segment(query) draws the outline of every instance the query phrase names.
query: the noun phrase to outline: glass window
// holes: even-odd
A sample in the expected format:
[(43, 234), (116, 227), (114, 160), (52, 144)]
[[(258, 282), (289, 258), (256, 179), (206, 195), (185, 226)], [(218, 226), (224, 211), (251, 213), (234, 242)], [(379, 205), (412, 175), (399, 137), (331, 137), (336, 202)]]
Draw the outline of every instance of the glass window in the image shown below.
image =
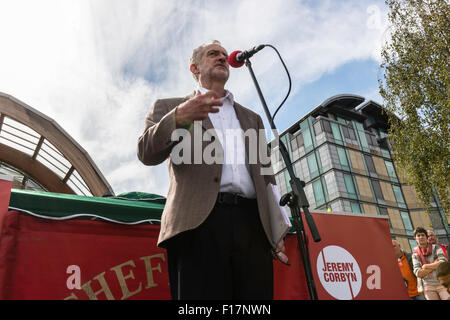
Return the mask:
[(390, 220), (387, 208), (383, 207), (378, 207), (379, 214), (383, 216), (388, 217), (388, 224), (391, 229), (392, 229), (392, 227), (391, 220)]
[(344, 174), (344, 179), (347, 191), (350, 198), (357, 199), (357, 195), (355, 187), (352, 176), (348, 174)]
[(305, 152), (308, 152), (313, 149), (313, 147), (311, 135), (309, 127), (304, 131), (302, 131), (303, 140), (305, 148)]
[(358, 131), (358, 134), (360, 138), (361, 144), (363, 148), (363, 150), (367, 150), (368, 152), (369, 148), (364, 132)]
[(366, 137), (363, 126), (361, 123), (355, 121), (354, 123), (355, 123), (357, 130), (357, 131), (361, 145), (361, 147), (364, 149), (362, 150), (370, 151)]
[(284, 170), (284, 175), (285, 183), (287, 188), (287, 192), (291, 192), (292, 190), (290, 182), (290, 178), (289, 174), (287, 170)]
[(376, 173), (376, 172), (373, 160), (371, 156), (369, 155), (364, 154), (364, 158), (368, 169), (370, 173)]
[(350, 139), (349, 131), (348, 127), (344, 126), (340, 127), (342, 128), (343, 134), (345, 138)]
[(349, 139), (356, 140), (356, 137), (353, 129), (349, 127), (345, 126), (341, 126), (343, 133), (345, 138)]
[(350, 137), (350, 139), (355, 140), (356, 140), (356, 136), (354, 131), (353, 128), (348, 128), (349, 133)]
[(383, 157), (387, 158), (391, 158), (390, 153), (387, 149), (380, 148), (381, 152), (383, 156)]
[(367, 133), (365, 133), (367, 142), (371, 145), (373, 146), (377, 146), (378, 144), (375, 136), (371, 134)]
[(345, 150), (343, 148), (337, 147), (337, 150), (339, 159), (342, 169), (350, 171), (350, 167), (347, 158)]
[(338, 116), (336, 118), (338, 122), (345, 124), (348, 122), (345, 120), (345, 119)]
[(314, 194), (315, 199), (316, 203), (316, 206), (319, 206), (325, 203), (325, 198), (322, 186), (321, 179), (317, 180), (312, 183)]
[(355, 126), (357, 131), (361, 131), (364, 132), (364, 128), (362, 124), (362, 123), (355, 121), (352, 122), (356, 125)]
[(380, 216), (381, 215), (389, 216), (388, 215), (388, 213), (387, 208), (383, 207), (379, 207)]
[(285, 135), (280, 137), (281, 143), (283, 143), (287, 150), (291, 159), (292, 159), (292, 152), (290, 142), (289, 144), (290, 139), (289, 134), (287, 134)]
[(305, 145), (305, 151), (306, 153), (313, 149), (314, 147), (314, 143), (310, 127), (309, 122), (310, 124), (310, 118), (309, 118), (305, 120), (300, 124), (300, 125), (303, 137), (304, 147)]
[(377, 199), (378, 200), (384, 200), (384, 199), (379, 182), (374, 180), (371, 180), (372, 187), (374, 192)]
[(332, 133), (332, 128), (331, 130), (330, 122), (326, 120), (322, 120), (323, 127), (324, 131), (328, 133)]
[(342, 137), (340, 132), (339, 125), (333, 122), (331, 124), (332, 133), (336, 143), (342, 143)]
[(315, 153), (311, 153), (307, 158), (307, 159), (310, 175), (311, 180), (319, 175), (319, 170), (316, 159)]
[(398, 186), (393, 185), (392, 187), (394, 192), (395, 197), (399, 206), (399, 207), (406, 208), (406, 207), (401, 190), (402, 189)]
[(407, 235), (413, 235), (413, 228), (408, 212), (402, 211), (400, 211), (401, 217), (403, 221), (403, 222)]
[(361, 210), (361, 208), (359, 204), (355, 202), (350, 202), (352, 211), (354, 213), (362, 213)]
[(321, 159), (320, 152), (316, 151), (315, 150), (316, 156), (316, 157), (319, 169), (319, 174), (323, 173), (323, 171)]
[(16, 188), (20, 189), (40, 191), (48, 191), (36, 181), (32, 178), (28, 176), (12, 166), (4, 163), (0, 162), (0, 174), (10, 176), (13, 180), (13, 184), (12, 188)]
[(392, 162), (388, 161), (385, 160), (385, 163), (387, 171), (391, 179), (392, 180), (396, 182), (398, 181), (393, 164)]

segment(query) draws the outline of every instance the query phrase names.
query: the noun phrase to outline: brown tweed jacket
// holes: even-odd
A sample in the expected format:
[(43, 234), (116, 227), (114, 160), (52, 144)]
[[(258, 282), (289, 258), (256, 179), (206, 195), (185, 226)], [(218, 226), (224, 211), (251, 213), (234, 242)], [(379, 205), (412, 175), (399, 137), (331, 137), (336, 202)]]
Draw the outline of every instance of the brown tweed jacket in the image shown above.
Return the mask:
[[(174, 164), (171, 158), (171, 150), (177, 142), (171, 141), (171, 134), (176, 129), (175, 120), (175, 108), (193, 96), (192, 95), (182, 98), (175, 98), (156, 100), (146, 120), (146, 127), (138, 142), (138, 158), (146, 165), (157, 165), (168, 159), (170, 183), (165, 207), (162, 214), (161, 227), (158, 242), (158, 247), (166, 247), (167, 240), (182, 232), (196, 228), (205, 220), (215, 205), (220, 185), (222, 168), (222, 164), (207, 164), (202, 160), (202, 164)], [(272, 242), (272, 237), (266, 192), (266, 185), (270, 182), (275, 184), (273, 175), (261, 175), (260, 170), (262, 166), (258, 158), (258, 163), (249, 165), (256, 192), (260, 219), (270, 244), (274, 249), (277, 245)], [(261, 116), (235, 102), (234, 107), (244, 133), (248, 129), (252, 128), (258, 130), (264, 128)], [(202, 122), (202, 134), (209, 129), (214, 129), (209, 117)], [(202, 141), (201, 145), (203, 150), (211, 141)], [(191, 155), (194, 156), (194, 139), (192, 139)], [(258, 139), (258, 146), (267, 146), (264, 135), (264, 141), (260, 144)], [(248, 159), (249, 146), (246, 138), (246, 150)], [(190, 129), (193, 138), (193, 125)]]

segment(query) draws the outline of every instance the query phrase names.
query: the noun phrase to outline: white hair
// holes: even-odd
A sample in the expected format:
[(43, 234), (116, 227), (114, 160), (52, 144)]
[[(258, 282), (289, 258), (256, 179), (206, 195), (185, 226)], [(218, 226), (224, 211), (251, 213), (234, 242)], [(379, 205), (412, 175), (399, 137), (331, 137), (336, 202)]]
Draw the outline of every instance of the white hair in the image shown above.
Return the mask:
[[(194, 49), (191, 56), (189, 60), (190, 65), (194, 64), (197, 65), (200, 63), (203, 55), (204, 48), (212, 44), (216, 44), (221, 45), (220, 41), (216, 40), (213, 40), (208, 43), (205, 43)], [(193, 75), (196, 81), (198, 81), (198, 76), (194, 74)]]

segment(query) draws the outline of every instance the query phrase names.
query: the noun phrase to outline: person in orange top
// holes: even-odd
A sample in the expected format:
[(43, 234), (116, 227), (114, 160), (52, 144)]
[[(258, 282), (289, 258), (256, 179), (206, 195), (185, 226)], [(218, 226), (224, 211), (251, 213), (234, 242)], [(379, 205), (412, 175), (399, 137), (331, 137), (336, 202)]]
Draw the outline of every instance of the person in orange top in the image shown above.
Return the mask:
[(399, 242), (395, 240), (392, 240), (395, 255), (397, 258), (399, 267), (404, 280), (407, 287), (408, 293), (411, 300), (426, 300), (424, 294), (418, 291), (418, 284), (417, 279), (413, 272), (413, 268), (411, 254), (405, 252), (401, 250), (401, 246)]

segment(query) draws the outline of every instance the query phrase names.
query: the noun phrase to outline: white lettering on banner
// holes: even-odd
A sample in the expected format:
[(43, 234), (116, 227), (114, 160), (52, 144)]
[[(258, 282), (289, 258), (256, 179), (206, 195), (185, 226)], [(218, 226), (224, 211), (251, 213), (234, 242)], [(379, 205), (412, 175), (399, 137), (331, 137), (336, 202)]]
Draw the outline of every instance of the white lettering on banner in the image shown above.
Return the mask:
[[(321, 250), (317, 258), (316, 266), (318, 275), (321, 283), (325, 290), (333, 297), (339, 300), (348, 300), (355, 299), (360, 292), (363, 281), (361, 272), (358, 264), (354, 257), (346, 250), (341, 247), (332, 245), (326, 247)], [(367, 267), (366, 272), (369, 276), (366, 281), (366, 285), (369, 290), (381, 289), (381, 270), (379, 266), (375, 265), (371, 265)]]
[(330, 295), (339, 300), (349, 300), (353, 299), (358, 295), (361, 288), (362, 279), (360, 269), (354, 257), (346, 250), (337, 246), (327, 246), (321, 250), (318, 256), (316, 266), (320, 281), (322, 285)]
[[(111, 282), (111, 274), (105, 277), (106, 270), (81, 285), (80, 292), (73, 292), (63, 300), (89, 299), (94, 300), (102, 299), (115, 300), (116, 298), (127, 299), (145, 290), (155, 288), (161, 284), (156, 283), (155, 274), (163, 274), (162, 262), (166, 260), (163, 253), (157, 253), (152, 255), (140, 257), (143, 263), (139, 262), (137, 267), (134, 260), (130, 260), (108, 269), (113, 272), (114, 278), (118, 281), (121, 292), (121, 296), (119, 296), (114, 285), (110, 287)], [(68, 266), (73, 268), (69, 270), (78, 270), (75, 274), (68, 278), (66, 282), (69, 289), (74, 289), (69, 287), (77, 274), (79, 278), (77, 281), (81, 281), (81, 274), (80, 267), (76, 266)], [(141, 279), (136, 276), (141, 273), (145, 270), (146, 279)], [(99, 287), (98, 291), (93, 291)]]

